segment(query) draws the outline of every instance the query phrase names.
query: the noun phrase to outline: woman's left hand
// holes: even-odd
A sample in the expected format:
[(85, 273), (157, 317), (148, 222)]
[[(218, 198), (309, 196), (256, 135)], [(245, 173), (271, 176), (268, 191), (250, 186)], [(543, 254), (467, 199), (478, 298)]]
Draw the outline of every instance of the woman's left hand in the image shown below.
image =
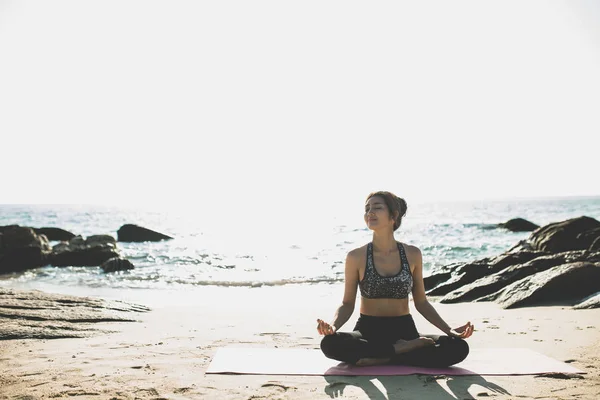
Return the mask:
[(468, 323), (460, 327), (453, 329), (451, 329), (448, 333), (449, 336), (465, 339), (471, 336), (474, 330), (474, 324), (473, 326), (470, 322), (466, 322)]

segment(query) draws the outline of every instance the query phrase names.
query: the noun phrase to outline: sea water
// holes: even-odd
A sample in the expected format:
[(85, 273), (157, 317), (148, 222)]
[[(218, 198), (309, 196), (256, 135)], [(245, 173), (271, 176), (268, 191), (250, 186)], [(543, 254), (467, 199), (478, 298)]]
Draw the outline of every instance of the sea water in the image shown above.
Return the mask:
[[(117, 230), (124, 224), (133, 223), (172, 236), (172, 240), (158, 242), (130, 243), (118, 242), (117, 246), (121, 254), (135, 265), (136, 269), (106, 274), (98, 267), (58, 267), (46, 266), (19, 273), (0, 276), (0, 285), (5, 287), (52, 288), (64, 292), (82, 293), (109, 290), (169, 290), (179, 292), (208, 287), (234, 287), (259, 288), (287, 285), (317, 285), (341, 283), (344, 277), (344, 261), (347, 252), (371, 240), (371, 232), (366, 228), (361, 208), (354, 213), (321, 215), (316, 222), (309, 215), (297, 217), (285, 224), (273, 224), (268, 222), (272, 216), (236, 223), (235, 214), (173, 207), (150, 208), (91, 205), (0, 205), (0, 225), (16, 224), (33, 227), (59, 227), (78, 235), (109, 234), (117, 238)], [(446, 202), (411, 204), (400, 229), (395, 233), (397, 240), (418, 247), (422, 250), (425, 276), (433, 267), (458, 262), (466, 262), (501, 253), (528, 236), (528, 232), (512, 233), (496, 225), (518, 216), (540, 225), (585, 215), (600, 220), (600, 197), (560, 198)]]

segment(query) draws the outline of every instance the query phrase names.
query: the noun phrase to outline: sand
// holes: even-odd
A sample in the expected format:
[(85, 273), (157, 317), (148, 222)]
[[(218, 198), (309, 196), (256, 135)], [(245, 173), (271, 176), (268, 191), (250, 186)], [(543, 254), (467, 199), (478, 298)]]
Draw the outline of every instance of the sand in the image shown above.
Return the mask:
[[(499, 399), (600, 399), (600, 309), (574, 310), (564, 306), (552, 306), (504, 310), (494, 303), (466, 303), (447, 305), (433, 302), (440, 314), (452, 325), (458, 326), (469, 320), (475, 324), (476, 331), (469, 341), (471, 347), (526, 347), (570, 364), (587, 372), (580, 376), (431, 376), (349, 377), (237, 375), (205, 375), (205, 371), (217, 349), (221, 346), (318, 348), (320, 339), (315, 327), (317, 318), (330, 319), (342, 296), (342, 286), (321, 284), (307, 287), (295, 286), (248, 288), (200, 288), (192, 293), (173, 291), (146, 292), (142, 291), (90, 293), (95, 296), (117, 298), (149, 306), (153, 311), (138, 315), (139, 322), (106, 323), (104, 327), (117, 332), (79, 339), (29, 340), (0, 340), (0, 399), (43, 399), (54, 398), (93, 399), (285, 399), (468, 399), (493, 397)], [(435, 333), (435, 329), (414, 312), (417, 327), (424, 333)], [(351, 329), (358, 316), (358, 308), (343, 329)]]

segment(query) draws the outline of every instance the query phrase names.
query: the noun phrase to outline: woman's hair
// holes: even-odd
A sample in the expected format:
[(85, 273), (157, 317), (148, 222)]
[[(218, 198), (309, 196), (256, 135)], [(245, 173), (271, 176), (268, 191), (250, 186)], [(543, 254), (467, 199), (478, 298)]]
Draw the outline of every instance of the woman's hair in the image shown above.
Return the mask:
[(386, 191), (377, 191), (369, 194), (365, 202), (371, 198), (376, 196), (382, 198), (387, 206), (389, 212), (392, 217), (397, 214), (394, 224), (393, 229), (395, 232), (400, 226), (403, 218), (406, 214), (407, 208), (407, 204), (405, 200), (397, 196), (390, 192)]

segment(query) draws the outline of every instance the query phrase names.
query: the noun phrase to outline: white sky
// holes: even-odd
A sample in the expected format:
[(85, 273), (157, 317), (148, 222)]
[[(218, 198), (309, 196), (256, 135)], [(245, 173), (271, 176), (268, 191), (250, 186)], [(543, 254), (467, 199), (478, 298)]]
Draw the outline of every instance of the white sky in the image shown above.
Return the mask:
[(410, 201), (598, 194), (598, 140), (600, 129), (600, 4), (593, 1), (442, 1), (438, 2), (270, 1), (0, 1), (0, 141), (2, 169), (0, 203), (129, 203), (213, 206), (215, 194), (232, 202), (255, 202), (258, 207), (273, 203), (271, 196), (314, 209), (334, 199), (360, 207), (371, 190), (392, 190)]

